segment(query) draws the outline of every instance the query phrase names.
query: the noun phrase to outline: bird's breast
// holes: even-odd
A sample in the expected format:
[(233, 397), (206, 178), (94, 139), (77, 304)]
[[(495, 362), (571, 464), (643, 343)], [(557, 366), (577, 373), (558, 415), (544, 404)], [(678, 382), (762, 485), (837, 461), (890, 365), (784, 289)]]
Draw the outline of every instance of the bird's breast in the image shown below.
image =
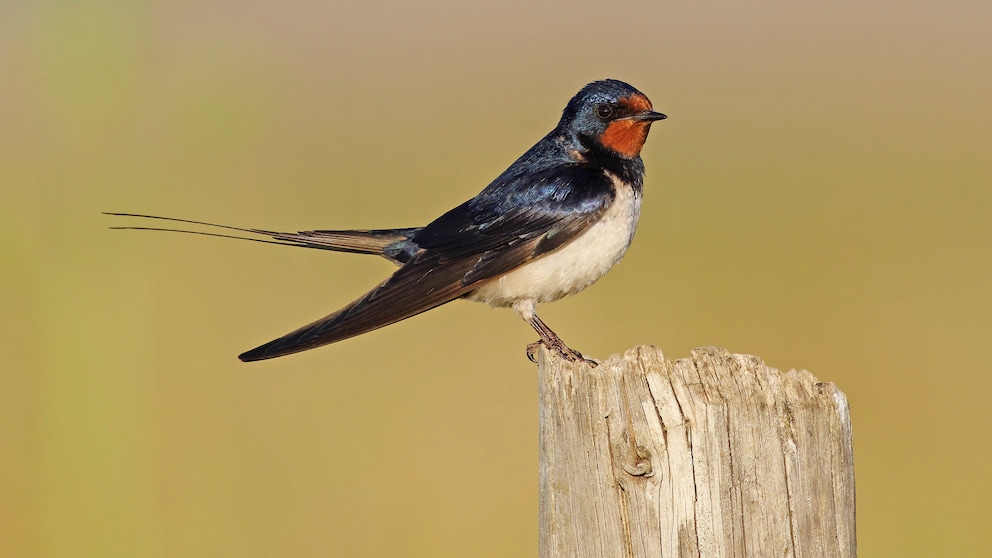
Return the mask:
[(550, 302), (581, 291), (599, 279), (623, 257), (634, 235), (639, 215), (641, 195), (629, 185), (610, 174), (615, 190), (614, 199), (601, 218), (573, 240), (557, 250), (525, 264), (484, 284), (467, 296), (471, 300), (488, 303), (493, 306), (512, 306), (514, 302), (521, 300), (531, 300), (537, 303)]

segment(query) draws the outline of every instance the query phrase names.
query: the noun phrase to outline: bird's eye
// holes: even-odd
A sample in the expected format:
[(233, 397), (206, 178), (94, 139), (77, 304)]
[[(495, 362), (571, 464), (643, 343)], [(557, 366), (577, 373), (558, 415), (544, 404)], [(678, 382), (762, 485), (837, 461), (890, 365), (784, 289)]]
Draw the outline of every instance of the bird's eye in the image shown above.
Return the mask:
[(606, 104), (602, 104), (597, 107), (597, 111), (599, 118), (606, 119), (612, 116), (614, 111), (612, 106)]

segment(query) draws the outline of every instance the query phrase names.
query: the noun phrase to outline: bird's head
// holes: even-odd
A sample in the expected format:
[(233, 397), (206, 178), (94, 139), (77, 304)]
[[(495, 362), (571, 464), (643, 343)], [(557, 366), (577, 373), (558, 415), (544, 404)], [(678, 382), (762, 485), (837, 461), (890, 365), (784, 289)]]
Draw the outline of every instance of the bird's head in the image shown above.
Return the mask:
[(667, 118), (664, 114), (653, 111), (651, 102), (645, 95), (630, 85), (621, 81), (609, 79), (594, 82), (585, 86), (571, 99), (564, 110), (559, 128), (574, 134), (584, 143), (592, 143), (625, 158), (633, 158), (638, 156), (647, 137), (652, 122)]

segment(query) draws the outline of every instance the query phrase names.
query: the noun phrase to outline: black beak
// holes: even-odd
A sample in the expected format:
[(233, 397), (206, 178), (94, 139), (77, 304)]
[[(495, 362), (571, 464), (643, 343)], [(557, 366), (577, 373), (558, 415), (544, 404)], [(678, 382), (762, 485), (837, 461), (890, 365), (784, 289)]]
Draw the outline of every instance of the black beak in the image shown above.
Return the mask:
[(651, 122), (666, 119), (667, 117), (666, 115), (659, 112), (651, 111), (645, 111), (637, 114), (632, 117), (635, 120), (640, 121)]

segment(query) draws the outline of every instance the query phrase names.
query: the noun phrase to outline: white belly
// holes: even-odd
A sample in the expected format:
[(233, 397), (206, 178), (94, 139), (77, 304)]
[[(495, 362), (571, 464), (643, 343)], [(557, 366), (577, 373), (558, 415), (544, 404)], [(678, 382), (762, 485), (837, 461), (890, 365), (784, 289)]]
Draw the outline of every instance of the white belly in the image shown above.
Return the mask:
[(614, 179), (616, 190), (615, 198), (600, 220), (565, 246), (487, 283), (468, 295), (468, 299), (501, 307), (512, 306), (519, 301), (530, 301), (534, 303), (550, 302), (581, 291), (599, 279), (622, 258), (633, 237), (638, 221), (641, 197), (629, 187)]

